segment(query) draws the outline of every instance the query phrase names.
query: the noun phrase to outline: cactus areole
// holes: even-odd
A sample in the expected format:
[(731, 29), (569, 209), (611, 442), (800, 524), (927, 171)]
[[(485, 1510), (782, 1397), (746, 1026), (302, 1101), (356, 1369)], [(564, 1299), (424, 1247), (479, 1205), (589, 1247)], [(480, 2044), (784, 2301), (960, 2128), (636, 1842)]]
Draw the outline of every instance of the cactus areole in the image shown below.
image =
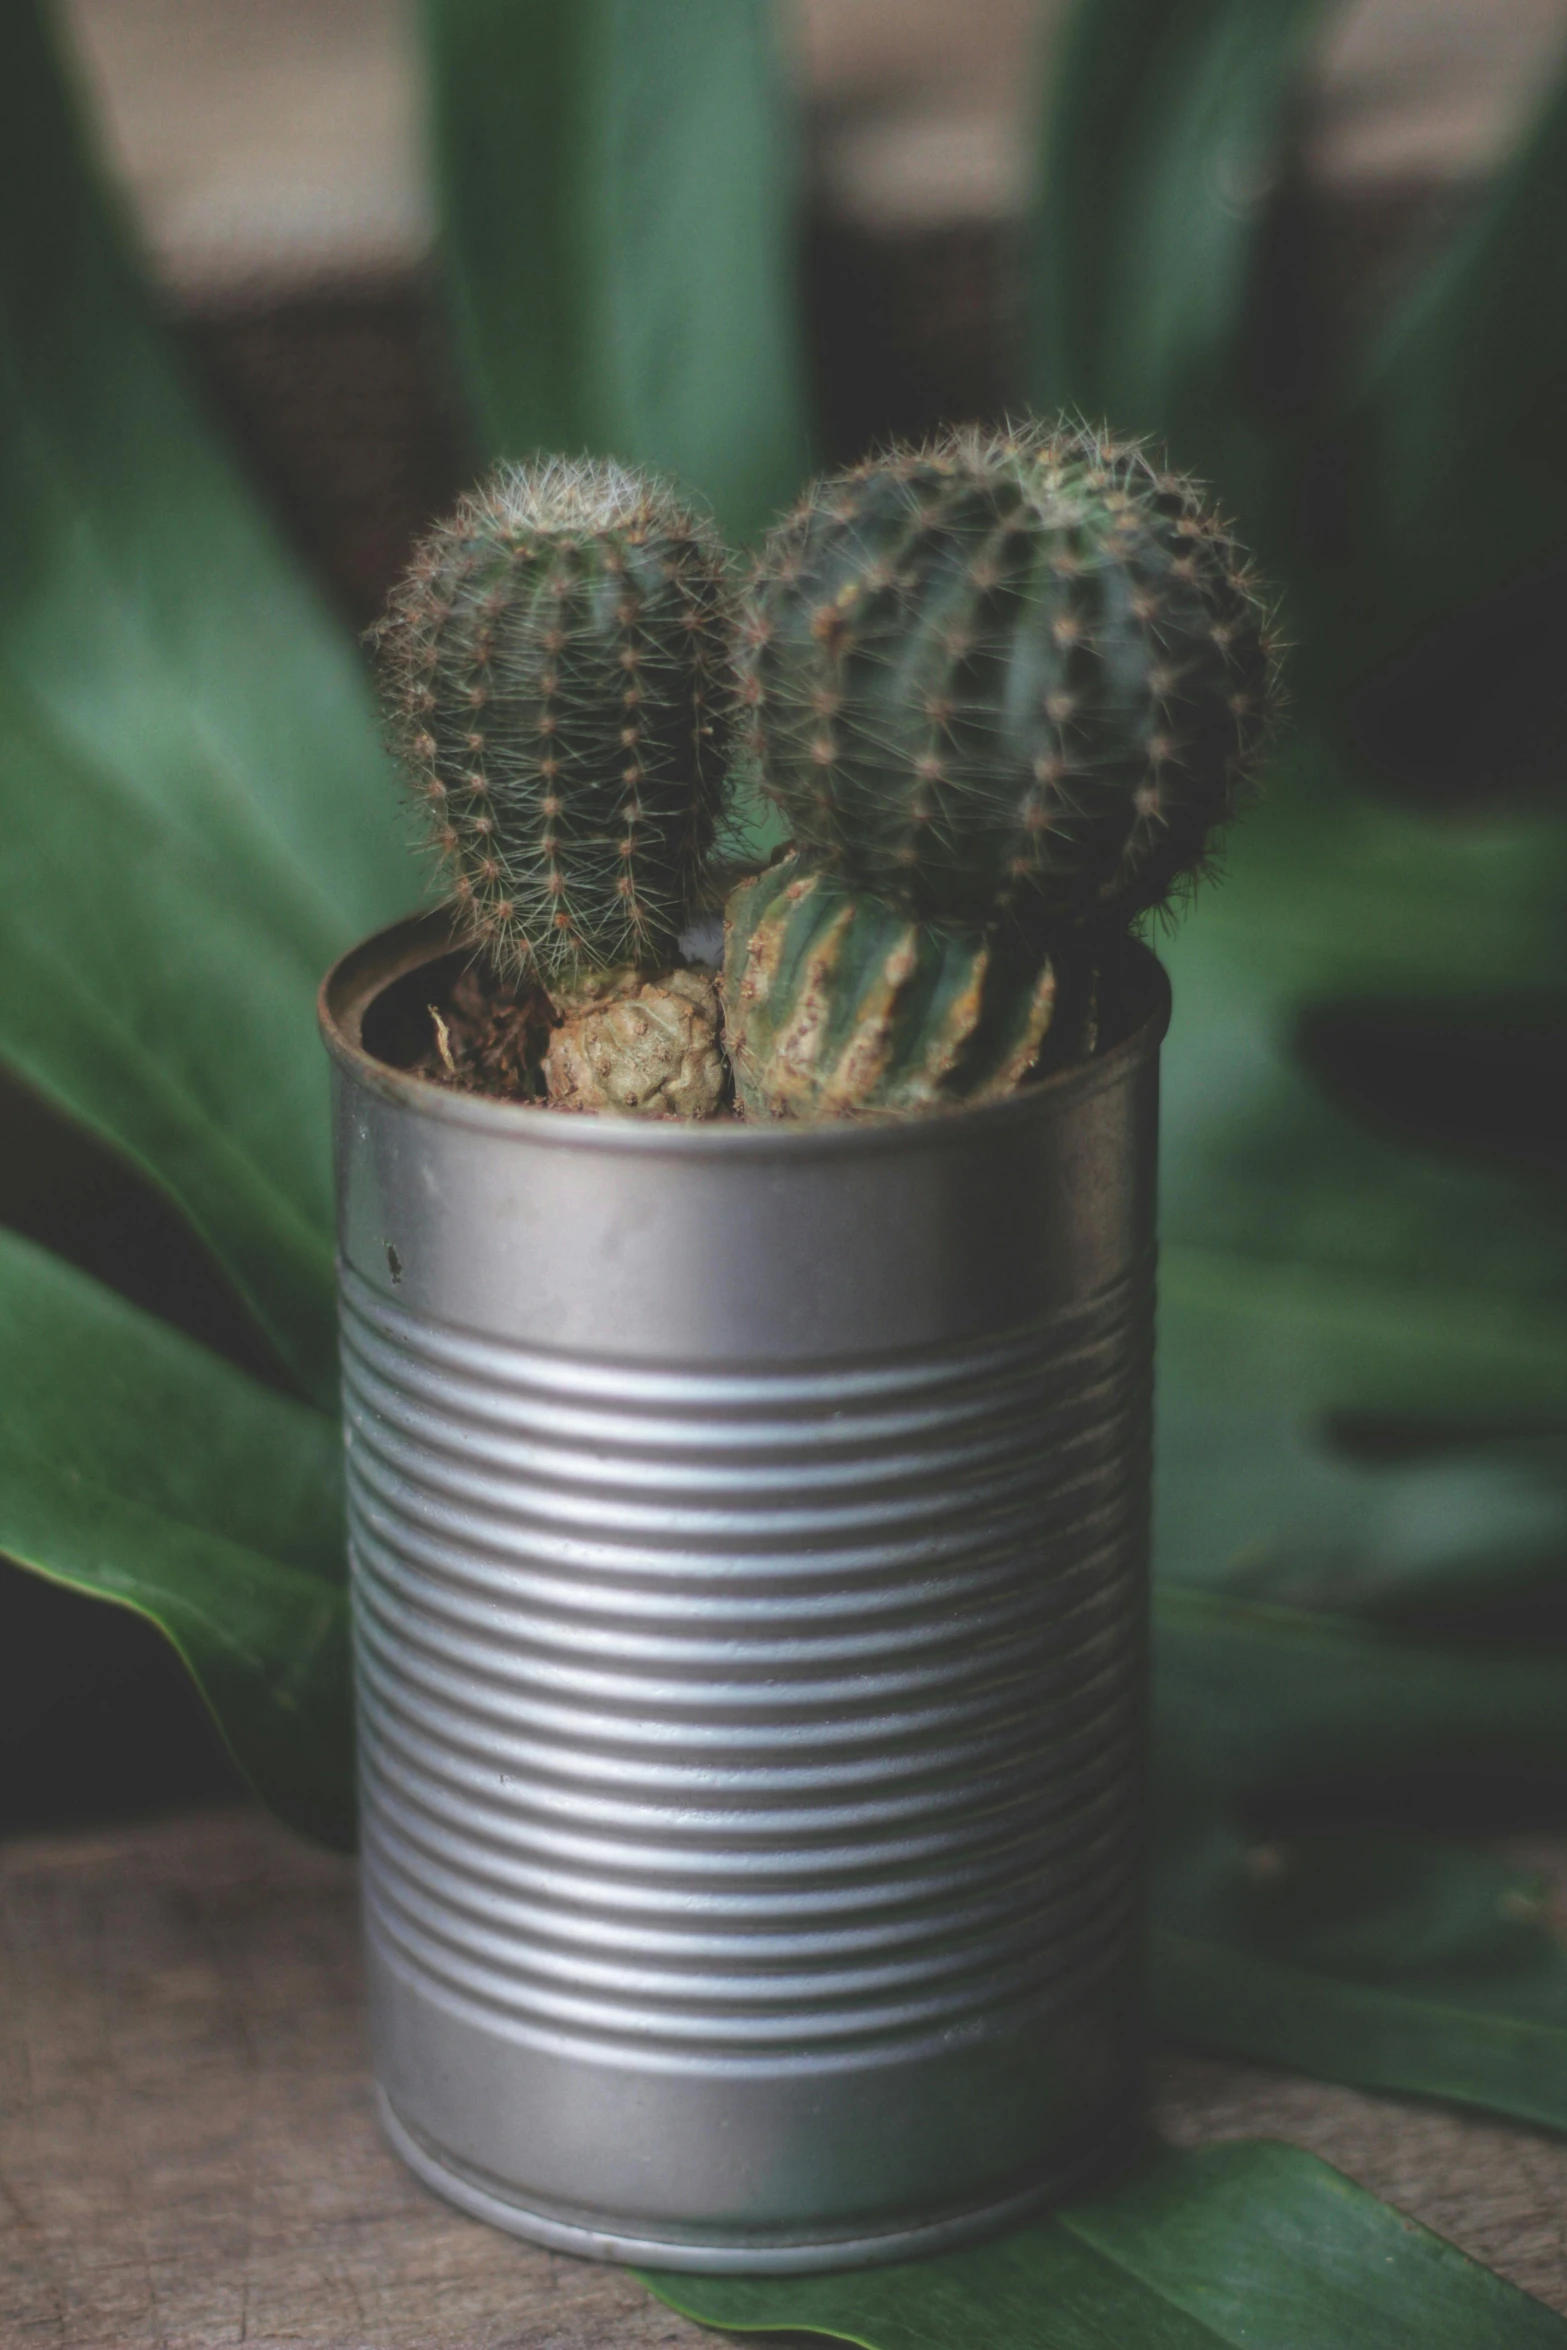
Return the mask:
[(896, 451), (815, 486), (769, 541), (745, 625), (743, 694), (764, 779), (806, 860), (921, 924), (1012, 928), (1048, 944), (1073, 925), (1129, 922), (1198, 871), (1258, 764), (1276, 694), (1267, 616), (1248, 562), (1196, 486), (1141, 450), (1082, 430), (1037, 428), (999, 436), (959, 431), (925, 448)]
[(422, 801), (467, 931), (501, 977), (535, 976), (554, 991), (621, 967), (652, 971), (671, 961), (724, 795), (731, 699), (730, 562), (714, 529), (659, 483), (610, 463), (556, 460), (498, 471), (425, 538), (375, 637), (394, 747)]

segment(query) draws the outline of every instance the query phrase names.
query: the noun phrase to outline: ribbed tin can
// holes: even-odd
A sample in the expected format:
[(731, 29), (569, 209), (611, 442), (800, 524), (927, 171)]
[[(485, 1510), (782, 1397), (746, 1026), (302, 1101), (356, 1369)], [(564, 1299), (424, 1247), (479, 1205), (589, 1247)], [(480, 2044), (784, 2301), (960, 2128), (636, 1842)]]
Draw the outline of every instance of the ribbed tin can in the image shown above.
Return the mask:
[(451, 935), (426, 917), (350, 953), (323, 988), (322, 1022), (336, 1067), (343, 1354), (361, 1775), (363, 1878), (375, 2054), (386, 2126), (411, 2166), (455, 2202), (502, 2226), (568, 2250), (692, 2269), (832, 2268), (935, 2249), (1020, 2218), (1104, 2166), (1137, 2113), (1157, 1054), (1168, 996), (1150, 956), (1142, 1025), (1114, 1050), (998, 1105), (893, 1123), (679, 1125), (559, 1115), (443, 1090), (407, 1074)]

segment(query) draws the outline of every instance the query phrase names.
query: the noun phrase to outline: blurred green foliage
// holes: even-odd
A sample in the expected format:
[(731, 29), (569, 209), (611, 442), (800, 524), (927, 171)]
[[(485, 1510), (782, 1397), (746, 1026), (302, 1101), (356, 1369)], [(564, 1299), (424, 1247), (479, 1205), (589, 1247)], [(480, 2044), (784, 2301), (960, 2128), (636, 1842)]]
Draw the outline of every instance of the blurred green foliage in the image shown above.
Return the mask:
[[(1039, 406), (1077, 408), (1160, 438), (1177, 461), (1216, 485), (1284, 597), (1303, 711), (1340, 754), (1368, 751), (1365, 690), (1381, 683), (1374, 745), (1416, 788), (1462, 798), (1546, 781), (1559, 791), (1567, 745), (1567, 696), (1549, 649), (1567, 623), (1567, 452), (1558, 427), (1567, 368), (1567, 78), (1547, 95), (1536, 120), (1463, 226), (1358, 339), (1340, 331), (1341, 287), (1323, 284), (1312, 187), (1301, 149), (1317, 42), (1336, 12), (1333, 0), (1084, 0), (1073, 12), (1047, 102), (1027, 276), (1029, 392)], [(1409, 731), (1436, 751), (1437, 775), (1410, 774)], [(1433, 727), (1420, 705), (1434, 694), (1446, 703), (1445, 725)], [(1535, 658), (1509, 658), (1524, 635)], [(1407, 681), (1388, 673), (1413, 658)]]

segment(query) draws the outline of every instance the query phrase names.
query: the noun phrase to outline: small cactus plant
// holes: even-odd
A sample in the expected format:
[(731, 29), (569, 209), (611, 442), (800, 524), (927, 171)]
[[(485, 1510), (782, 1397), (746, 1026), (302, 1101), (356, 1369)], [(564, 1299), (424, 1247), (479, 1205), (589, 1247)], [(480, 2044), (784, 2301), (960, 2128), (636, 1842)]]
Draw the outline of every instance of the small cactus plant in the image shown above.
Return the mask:
[(713, 978), (694, 969), (678, 969), (656, 982), (625, 971), (585, 990), (551, 1038), (541, 1064), (550, 1103), (561, 1110), (630, 1112), (652, 1119), (707, 1119), (717, 1114), (727, 1091), (725, 1061), (719, 1044), (720, 1006)]
[[(529, 1032), (505, 1064), (513, 1090), (563, 1109), (709, 1118), (733, 1095), (742, 1116), (797, 1117), (903, 1112), (1010, 1092), (1036, 1068), (1093, 1051), (1115, 1021), (1129, 926), (1199, 873), (1260, 763), (1279, 695), (1269, 618), (1247, 559), (1199, 489), (1145, 452), (1080, 427), (959, 432), (820, 482), (771, 537), (736, 629), (728, 559), (716, 534), (665, 487), (608, 462), (504, 467), (428, 536), (376, 635), (395, 740), (423, 799), (467, 929)], [(736, 753), (792, 822), (790, 851), (729, 898), (722, 979), (671, 967), (689, 918), (716, 895), (707, 869)]]
[(609, 462), (556, 460), (499, 470), (426, 537), (375, 636), (394, 744), (428, 814), (468, 932), (502, 978), (534, 977), (559, 997), (608, 970), (653, 971), (671, 960), (723, 802), (732, 701), (729, 561), (715, 531), (662, 485)]
[(854, 1112), (910, 1112), (957, 1100), (980, 1101), (1012, 1090), (1037, 1060), (1055, 1009), (1056, 980), (1050, 961), (1011, 972), (980, 935), (931, 930), (787, 857), (733, 891), (726, 907), (723, 989), (726, 1043), (742, 1115), (777, 1118), (832, 1117)]
[(1047, 946), (1075, 925), (1125, 922), (1164, 901), (1202, 862), (1256, 769), (1275, 702), (1275, 663), (1266, 613), (1247, 561), (1194, 484), (1161, 468), (1144, 450), (1079, 429), (1030, 429), (993, 436), (961, 430), (925, 448), (899, 450), (818, 485), (770, 538), (746, 621), (742, 685), (765, 787), (789, 817), (797, 847), (816, 866), (920, 923), (1010, 929)]

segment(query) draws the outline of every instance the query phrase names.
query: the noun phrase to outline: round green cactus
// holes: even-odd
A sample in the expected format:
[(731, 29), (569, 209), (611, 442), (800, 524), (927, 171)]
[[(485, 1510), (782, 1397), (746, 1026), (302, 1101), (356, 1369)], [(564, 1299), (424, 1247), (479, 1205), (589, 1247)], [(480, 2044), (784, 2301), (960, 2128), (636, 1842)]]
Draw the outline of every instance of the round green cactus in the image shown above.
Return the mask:
[(1258, 765), (1277, 700), (1277, 662), (1267, 614), (1246, 558), (1193, 483), (1160, 467), (1143, 449), (1080, 430), (1032, 428), (995, 437), (962, 430), (920, 450), (898, 450), (816, 486), (767, 543), (744, 625), (742, 692), (764, 781), (811, 863), (921, 923), (1013, 928), (1047, 942), (1077, 923), (1126, 923), (1196, 873)]
[(499, 470), (426, 537), (375, 636), (394, 744), (422, 799), (468, 929), (502, 975), (529, 973), (562, 990), (607, 969), (652, 969), (671, 959), (722, 804), (733, 699), (730, 564), (716, 532), (661, 484), (610, 463), (556, 460)]

